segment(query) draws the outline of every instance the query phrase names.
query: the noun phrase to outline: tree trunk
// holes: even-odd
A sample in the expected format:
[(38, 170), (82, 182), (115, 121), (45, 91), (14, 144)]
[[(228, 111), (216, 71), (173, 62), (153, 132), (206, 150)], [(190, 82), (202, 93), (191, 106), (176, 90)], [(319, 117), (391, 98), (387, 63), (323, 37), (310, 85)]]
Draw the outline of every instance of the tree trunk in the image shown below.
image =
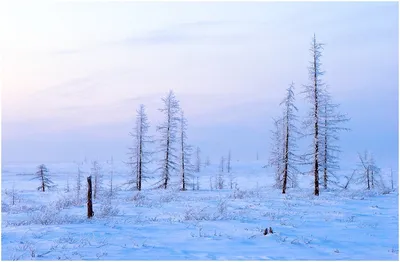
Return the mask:
[(181, 170), (182, 174), (182, 190), (184, 191), (186, 190), (185, 183), (185, 166), (184, 161), (185, 163), (184, 152), (184, 143), (183, 138), (184, 140), (183, 131), (181, 134), (181, 161), (182, 167), (181, 165), (182, 171)]
[(41, 174), (42, 184), (42, 192), (45, 192), (45, 188), (44, 175), (43, 168), (40, 169)]
[(285, 160), (284, 171), (282, 195), (286, 193), (287, 182), (288, 176), (288, 156), (289, 144), (288, 146), (289, 140), (289, 127), (288, 118), (287, 120), (286, 127), (285, 144), (285, 156), (284, 154)]
[(89, 218), (93, 217), (94, 213), (93, 211), (92, 200), (92, 183), (91, 176), (89, 176), (88, 178), (87, 176), (88, 188), (87, 205), (87, 214), (88, 218)]
[(367, 174), (367, 188), (369, 191), (370, 187), (370, 182), (369, 171), (369, 167), (368, 167), (366, 172)]
[(318, 85), (317, 76), (317, 68), (316, 45), (316, 39), (314, 34), (314, 88), (314, 103), (315, 107), (314, 114), (314, 122), (315, 120), (314, 127), (315, 132), (314, 137), (315, 148), (314, 157), (314, 181), (315, 187), (314, 194), (318, 196), (319, 194), (319, 164), (318, 160), (319, 150), (318, 135), (319, 137), (318, 122), (318, 116), (319, 118), (318, 111), (318, 94), (317, 83)]
[(140, 127), (140, 133), (139, 150), (139, 164), (138, 181), (138, 190), (141, 191), (142, 181), (142, 164), (143, 144), (142, 146), (143, 140), (142, 134), (143, 130), (143, 123), (141, 118)]

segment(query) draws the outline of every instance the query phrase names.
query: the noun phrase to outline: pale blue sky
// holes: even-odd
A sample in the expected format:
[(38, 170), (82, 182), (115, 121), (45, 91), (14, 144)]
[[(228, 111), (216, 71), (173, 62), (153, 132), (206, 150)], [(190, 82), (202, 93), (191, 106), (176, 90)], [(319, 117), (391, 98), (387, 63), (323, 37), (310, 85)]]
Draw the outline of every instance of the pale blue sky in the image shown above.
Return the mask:
[[(172, 88), (181, 102), (189, 122), (189, 139), (215, 161), (230, 148), (237, 159), (254, 159), (257, 151), (266, 161), (269, 153), (271, 121), (279, 112), (278, 105), (289, 83), (294, 80), (297, 94), (307, 82), (308, 48), (312, 36), (315, 32), (318, 39), (326, 44), (322, 60), (325, 76), (335, 100), (342, 104), (341, 111), (350, 114), (352, 131), (342, 136), (344, 163), (349, 166), (355, 165), (357, 152), (370, 149), (382, 165), (396, 167), (398, 160), (398, 3), (319, 3), (315, 2), (299, 3), (252, 2), (217, 3), (71, 2), (48, 3), (43, 1), (22, 5), (13, 1), (4, 1), (0, 9), (2, 104), (2, 160), (32, 161), (77, 160), (83, 157), (105, 159), (112, 155), (118, 159), (124, 160), (129, 142), (128, 133), (134, 122), (135, 110), (141, 102), (147, 106), (153, 134), (162, 117), (157, 110), (161, 105), (161, 98)], [(296, 95), (301, 113), (305, 114), (307, 106), (302, 95)]]

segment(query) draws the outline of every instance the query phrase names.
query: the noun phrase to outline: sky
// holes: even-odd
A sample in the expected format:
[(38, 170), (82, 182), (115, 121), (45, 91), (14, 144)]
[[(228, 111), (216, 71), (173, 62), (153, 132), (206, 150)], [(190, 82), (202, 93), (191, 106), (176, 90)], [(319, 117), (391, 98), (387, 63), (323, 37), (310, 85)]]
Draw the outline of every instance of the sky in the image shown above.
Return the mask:
[[(2, 124), (2, 160), (35, 162), (72, 161), (84, 159), (126, 159), (127, 148), (132, 144), (128, 134), (133, 128), (136, 110), (141, 103), (146, 106), (153, 134), (157, 137), (156, 127), (164, 117), (158, 110), (162, 105), (161, 98), (173, 89), (188, 119), (190, 144), (201, 147), (203, 157), (210, 156), (212, 162), (216, 162), (231, 149), (234, 160), (244, 161), (255, 160), (257, 153), (262, 160), (268, 161), (271, 141), (272, 118), (279, 116), (281, 109), (279, 105), (289, 84), (294, 81), (300, 117), (306, 114), (309, 107), (301, 92), (308, 79), (309, 47), (314, 32), (318, 41), (325, 44), (321, 62), (325, 73), (323, 80), (328, 84), (335, 102), (341, 104), (340, 110), (352, 119), (347, 125), (352, 131), (341, 134), (342, 165), (351, 168), (357, 165), (357, 153), (366, 150), (372, 151), (379, 165), (398, 169), (398, 56), (398, 4), (394, 2), (285, 2), (281, 3), (273, 2), (202, 2), (125, 2), (87, 1), (55, 2), (37, 1), (33, 2), (2, 1), (0, 5), (0, 68)], [(312, 143), (306, 139), (299, 144)]]

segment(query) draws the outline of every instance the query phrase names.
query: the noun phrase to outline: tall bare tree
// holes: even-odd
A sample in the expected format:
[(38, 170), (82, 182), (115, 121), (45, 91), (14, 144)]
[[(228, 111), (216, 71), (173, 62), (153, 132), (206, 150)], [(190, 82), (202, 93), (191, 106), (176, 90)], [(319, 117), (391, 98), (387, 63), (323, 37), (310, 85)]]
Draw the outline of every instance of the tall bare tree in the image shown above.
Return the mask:
[(162, 99), (164, 106), (159, 110), (164, 114), (165, 118), (164, 122), (160, 124), (157, 128), (161, 135), (160, 144), (160, 151), (163, 155), (163, 156), (160, 162), (160, 167), (157, 169), (161, 171), (161, 180), (159, 183), (159, 187), (162, 188), (167, 189), (168, 183), (171, 178), (171, 174), (179, 169), (178, 158), (175, 145), (176, 141), (176, 137), (179, 119), (179, 109), (180, 111), (179, 103), (175, 96), (174, 92), (171, 90), (166, 97)]
[(294, 89), (294, 85), (293, 81), (287, 89), (287, 93), (284, 99), (280, 105), (284, 105), (283, 114), (283, 120), (282, 118), (284, 134), (283, 132), (284, 139), (283, 152), (283, 176), (282, 193), (285, 194), (287, 188), (288, 180), (291, 180), (292, 185), (296, 184), (296, 176), (298, 172), (296, 165), (299, 161), (299, 157), (296, 153), (297, 146), (296, 142), (296, 138), (299, 134), (296, 124), (298, 120), (296, 113), (298, 110), (295, 104)]
[(36, 189), (43, 191), (41, 192), (45, 192), (46, 187), (48, 189), (54, 186), (54, 184), (50, 178), (49, 175), (49, 171), (45, 165), (43, 164), (42, 164), (38, 166), (38, 170), (35, 175), (36, 175), (36, 179), (40, 180), (40, 186)]
[(148, 119), (145, 109), (145, 105), (141, 104), (136, 112), (136, 124), (134, 129), (130, 134), (133, 140), (133, 147), (129, 149), (129, 153), (130, 159), (128, 163), (131, 168), (131, 172), (134, 178), (129, 181), (128, 180), (128, 184), (136, 184), (136, 189), (141, 191), (142, 187), (142, 182), (147, 178), (146, 176), (149, 172), (147, 165), (152, 162), (152, 158), (153, 152), (148, 149), (149, 145), (154, 142), (152, 136), (148, 135), (150, 125)]
[[(181, 180), (182, 186), (181, 190), (183, 191), (187, 190), (187, 186), (191, 172), (193, 169), (192, 165), (190, 161), (191, 155), (191, 150), (192, 150), (191, 146), (187, 144), (187, 120), (184, 115), (184, 111), (181, 111), (180, 124), (179, 128), (180, 134), (180, 149), (181, 155), (180, 153), (181, 176)], [(194, 181), (193, 183), (193, 188), (194, 186)]]
[(310, 102), (311, 108), (309, 115), (305, 123), (306, 127), (311, 128), (311, 133), (307, 134), (313, 136), (312, 150), (310, 154), (306, 154), (305, 156), (312, 165), (312, 170), (314, 177), (314, 195), (319, 195), (319, 173), (321, 165), (320, 158), (320, 147), (321, 143), (320, 138), (321, 125), (320, 121), (321, 117), (321, 108), (320, 108), (325, 88), (325, 84), (322, 80), (323, 72), (321, 66), (321, 59), (323, 47), (323, 44), (318, 42), (314, 33), (310, 49), (310, 51), (312, 58), (308, 67), (310, 84), (304, 86), (306, 97)]

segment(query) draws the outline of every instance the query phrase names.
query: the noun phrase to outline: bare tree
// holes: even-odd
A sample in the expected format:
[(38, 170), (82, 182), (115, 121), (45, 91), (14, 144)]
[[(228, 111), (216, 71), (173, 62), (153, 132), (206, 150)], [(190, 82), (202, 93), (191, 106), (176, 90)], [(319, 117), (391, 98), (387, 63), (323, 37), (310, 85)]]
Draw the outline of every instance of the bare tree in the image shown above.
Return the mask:
[(38, 170), (35, 175), (37, 176), (35, 178), (40, 180), (41, 185), (36, 189), (41, 190), (43, 191), (41, 192), (45, 192), (46, 187), (48, 189), (53, 187), (54, 185), (54, 184), (50, 179), (49, 175), (49, 171), (45, 165), (43, 164), (38, 166)]
[(196, 163), (195, 170), (196, 172), (200, 172), (201, 160), (201, 159), (200, 155), (201, 151), (199, 147), (197, 147), (196, 150)]
[(283, 164), (284, 154), (284, 143), (281, 141), (284, 141), (284, 134), (283, 119), (282, 118), (278, 119), (273, 119), (274, 123), (274, 130), (271, 131), (271, 137), (273, 142), (271, 144), (271, 149), (269, 161), (270, 166), (274, 167), (275, 173), (274, 171), (275, 180), (274, 187), (277, 188), (282, 189), (283, 181), (283, 170), (284, 162)]
[[(192, 148), (188, 145), (186, 141), (187, 139), (187, 120), (184, 116), (184, 112), (182, 111), (181, 110), (180, 125), (180, 144), (181, 158), (180, 156), (181, 162), (180, 160), (181, 168), (181, 180), (182, 186), (181, 190), (183, 191), (187, 190), (187, 181), (189, 181), (189, 176), (191, 172), (193, 169), (192, 165), (190, 162), (191, 152)], [(193, 183), (193, 190), (194, 188), (194, 181)]]
[(82, 177), (82, 172), (80, 168), (80, 166), (78, 163), (78, 170), (76, 178), (76, 184), (75, 186), (77, 201), (78, 206), (81, 202), (81, 193)]
[(210, 158), (208, 155), (205, 162), (205, 166), (210, 166)]
[(159, 109), (164, 114), (165, 118), (164, 122), (157, 127), (157, 130), (161, 133), (160, 146), (160, 152), (164, 155), (160, 162), (160, 166), (157, 170), (161, 170), (161, 180), (159, 183), (159, 187), (162, 188), (167, 189), (168, 183), (171, 178), (171, 172), (178, 170), (178, 164), (176, 150), (175, 145), (176, 141), (177, 125), (179, 121), (179, 103), (174, 94), (172, 89), (165, 98), (161, 98), (164, 104), (163, 108)]
[(224, 172), (225, 158), (222, 156), (220, 160), (220, 167), (219, 165), (220, 169), (220, 172)]
[(148, 145), (154, 142), (152, 136), (148, 135), (149, 127), (150, 127), (147, 115), (145, 111), (145, 107), (142, 103), (137, 111), (136, 120), (136, 124), (134, 130), (129, 134), (133, 138), (134, 146), (128, 149), (131, 151), (129, 152), (130, 160), (128, 163), (131, 168), (131, 172), (134, 178), (129, 181), (128, 180), (128, 184), (136, 184), (136, 189), (141, 191), (142, 187), (142, 182), (147, 178), (146, 176), (149, 172), (147, 167), (150, 162), (151, 164), (153, 152), (148, 149)]
[(349, 121), (349, 118), (345, 115), (338, 112), (337, 111), (339, 104), (334, 104), (330, 95), (326, 89), (322, 101), (322, 107), (323, 109), (321, 115), (322, 124), (321, 127), (321, 143), (322, 147), (321, 152), (321, 165), (323, 169), (323, 185), (324, 189), (328, 189), (328, 182), (330, 182), (337, 185), (339, 179), (336, 174), (336, 172), (339, 168), (339, 158), (338, 156), (341, 151), (339, 145), (336, 143), (339, 139), (339, 131), (347, 131), (350, 129), (342, 127), (342, 123)]
[(310, 158), (309, 162), (312, 163), (312, 170), (314, 177), (314, 195), (319, 195), (319, 173), (321, 165), (320, 160), (320, 133), (321, 125), (320, 121), (321, 117), (321, 110), (320, 106), (322, 97), (324, 93), (325, 87), (325, 83), (321, 80), (324, 73), (321, 68), (321, 64), (320, 60), (322, 55), (323, 44), (318, 42), (314, 33), (311, 45), (310, 51), (312, 56), (312, 60), (310, 62), (310, 66), (308, 67), (310, 84), (304, 86), (305, 90), (306, 98), (310, 101), (311, 105), (311, 110), (309, 115), (305, 123), (306, 127), (311, 127), (312, 132), (310, 134), (313, 138), (312, 150), (310, 154), (306, 154), (305, 156)]
[(227, 161), (227, 172), (230, 173), (231, 169), (231, 150), (229, 150)]
[(361, 153), (358, 154), (361, 168), (361, 174), (358, 180), (359, 183), (365, 183), (367, 189), (369, 190), (375, 188), (376, 185), (379, 185), (380, 171), (380, 169), (376, 166), (375, 161), (373, 155), (369, 153), (365, 150), (363, 155), (359, 154)]
[(91, 174), (91, 178), (93, 175), (94, 179), (93, 193), (93, 197), (95, 200), (102, 189), (103, 180), (103, 176), (100, 164), (96, 161), (93, 161), (92, 163)]
[(295, 164), (299, 162), (299, 158), (295, 151), (297, 147), (296, 142), (296, 137), (299, 133), (296, 126), (297, 120), (296, 112), (298, 111), (294, 103), (295, 102), (294, 91), (294, 83), (292, 82), (287, 91), (285, 98), (281, 103), (281, 105), (284, 105), (283, 116), (282, 123), (283, 121), (284, 133), (283, 168), (283, 176), (282, 193), (285, 194), (286, 192), (288, 180), (292, 180), (292, 185), (294, 185), (296, 180), (296, 175), (298, 171)]

